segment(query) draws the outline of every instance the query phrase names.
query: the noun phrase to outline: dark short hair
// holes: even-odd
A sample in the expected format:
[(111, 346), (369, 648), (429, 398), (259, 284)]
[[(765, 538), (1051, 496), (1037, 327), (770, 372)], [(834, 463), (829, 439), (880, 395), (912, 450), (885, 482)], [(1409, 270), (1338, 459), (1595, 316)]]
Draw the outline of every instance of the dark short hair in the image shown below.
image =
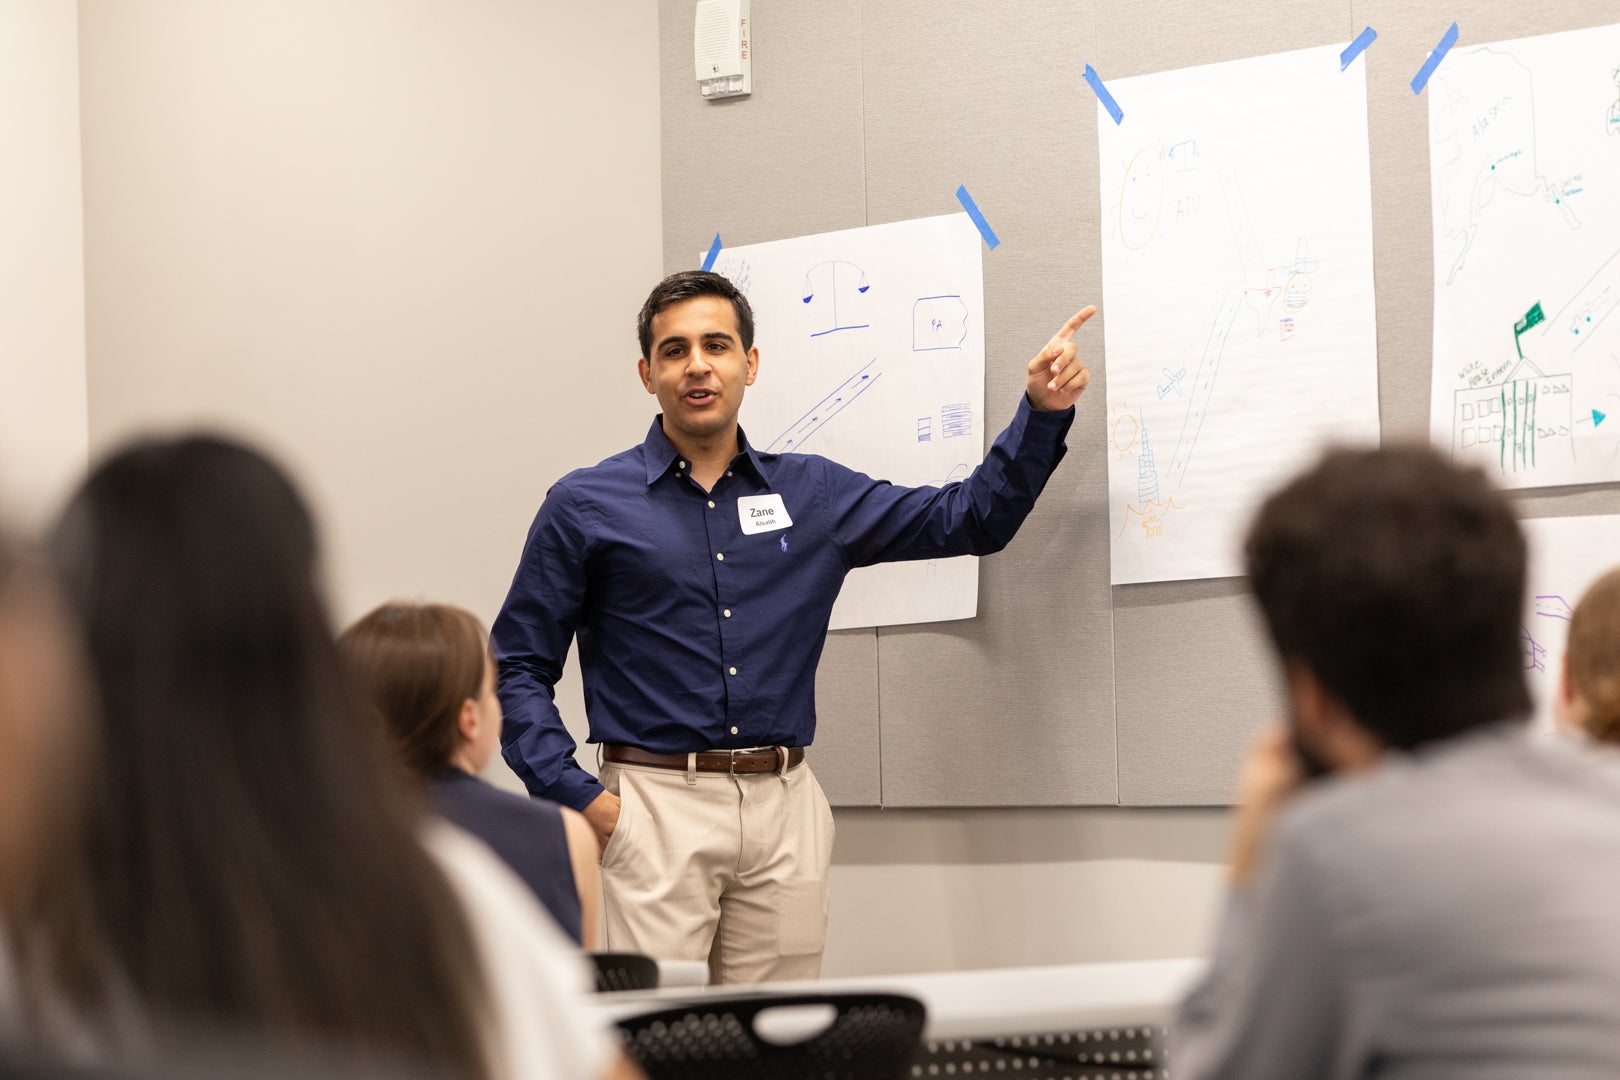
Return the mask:
[(1389, 746), (1409, 748), (1503, 719), (1527, 716), (1531, 707), (1521, 660), (1521, 614), (1526, 576), (1526, 544), (1510, 505), (1480, 469), (1457, 467), (1430, 447), (1413, 445), (1379, 450), (1335, 449), (1265, 502), (1249, 532), (1245, 554), (1251, 585), (1276, 648), (1285, 661), (1301, 664), (1345, 703), (1360, 724)]
[(657, 314), (673, 305), (702, 296), (716, 296), (730, 301), (733, 306), (742, 349), (746, 351), (753, 347), (754, 331), (753, 313), (746, 297), (730, 280), (722, 275), (706, 271), (683, 271), (665, 277), (650, 293), (638, 314), (638, 334), (642, 358), (650, 358), (652, 346), (652, 321)]

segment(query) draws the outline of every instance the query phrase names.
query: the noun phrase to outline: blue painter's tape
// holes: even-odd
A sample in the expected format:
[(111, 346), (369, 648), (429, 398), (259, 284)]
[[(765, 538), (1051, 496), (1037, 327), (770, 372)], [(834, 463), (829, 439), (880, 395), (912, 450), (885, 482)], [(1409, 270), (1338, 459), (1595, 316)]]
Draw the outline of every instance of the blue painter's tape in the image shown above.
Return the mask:
[(1444, 57), (1456, 43), (1459, 37), (1459, 28), (1457, 23), (1453, 22), (1422, 67), (1412, 80), (1410, 85), (1414, 94), (1421, 94), (1430, 78)]
[(1369, 26), (1364, 29), (1361, 33), (1341, 54), (1341, 71), (1347, 69), (1350, 64), (1376, 40), (1377, 36), (1376, 31)]
[(706, 272), (711, 271), (722, 248), (721, 234), (716, 233), (712, 243), (705, 256), (700, 269)]
[(980, 232), (985, 242), (990, 249), (996, 248), (1000, 242), (998, 238), (964, 185), (959, 185), (956, 195), (964, 210)]
[(1104, 85), (1095, 69), (1088, 63), (1085, 68), (1084, 77), (1090, 85), (1100, 102), (1113, 119), (1117, 126), (1121, 123), (1123, 115), (1122, 110), (1112, 95)]

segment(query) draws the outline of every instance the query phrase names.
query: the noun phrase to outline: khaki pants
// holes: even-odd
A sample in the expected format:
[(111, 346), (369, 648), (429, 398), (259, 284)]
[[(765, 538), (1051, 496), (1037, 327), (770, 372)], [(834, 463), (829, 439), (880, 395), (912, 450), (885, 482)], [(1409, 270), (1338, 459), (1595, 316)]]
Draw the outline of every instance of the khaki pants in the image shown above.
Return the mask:
[(637, 952), (657, 958), (708, 961), (712, 983), (736, 983), (819, 977), (828, 909), (827, 876), (835, 833), (828, 800), (805, 762), (783, 774), (688, 773), (649, 767), (606, 763), (600, 770), (600, 782), (622, 800), (620, 818), (602, 856), (604, 948)]

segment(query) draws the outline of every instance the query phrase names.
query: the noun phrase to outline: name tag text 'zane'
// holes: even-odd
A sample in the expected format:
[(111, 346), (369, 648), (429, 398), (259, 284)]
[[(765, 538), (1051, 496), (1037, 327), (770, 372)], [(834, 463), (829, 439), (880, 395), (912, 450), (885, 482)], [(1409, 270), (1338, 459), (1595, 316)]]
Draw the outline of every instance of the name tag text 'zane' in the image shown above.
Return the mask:
[(764, 495), (741, 497), (737, 502), (739, 522), (744, 535), (751, 535), (783, 529), (792, 525), (792, 521), (786, 510), (781, 494), (772, 493)]

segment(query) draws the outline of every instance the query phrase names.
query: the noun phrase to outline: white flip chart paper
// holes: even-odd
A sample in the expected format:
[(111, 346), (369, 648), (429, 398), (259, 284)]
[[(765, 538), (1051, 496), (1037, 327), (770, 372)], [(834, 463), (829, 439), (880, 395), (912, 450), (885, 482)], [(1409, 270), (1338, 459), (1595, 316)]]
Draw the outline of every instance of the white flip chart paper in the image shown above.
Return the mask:
[[(874, 477), (910, 487), (965, 478), (981, 461), (985, 442), (983, 302), (980, 235), (964, 213), (723, 249), (712, 268), (740, 286), (754, 310), (761, 372), (747, 392), (740, 418), (751, 444), (762, 451), (818, 453)], [(976, 615), (978, 560), (963, 557), (860, 568), (850, 574), (832, 614), (833, 629), (964, 619)]]
[(1431, 434), (1458, 457), (1485, 465), (1509, 488), (1620, 480), (1620, 414), (1620, 360), (1620, 188), (1620, 25), (1452, 50), (1428, 85), (1435, 272)]
[(1259, 499), (1329, 442), (1372, 443), (1378, 439), (1376, 340), (1364, 64), (1340, 70), (1339, 45), (1112, 81), (1108, 85), (1125, 114), (1118, 126), (1099, 104), (1100, 151), (1112, 581), (1117, 584), (1240, 574), (1240, 538)]

